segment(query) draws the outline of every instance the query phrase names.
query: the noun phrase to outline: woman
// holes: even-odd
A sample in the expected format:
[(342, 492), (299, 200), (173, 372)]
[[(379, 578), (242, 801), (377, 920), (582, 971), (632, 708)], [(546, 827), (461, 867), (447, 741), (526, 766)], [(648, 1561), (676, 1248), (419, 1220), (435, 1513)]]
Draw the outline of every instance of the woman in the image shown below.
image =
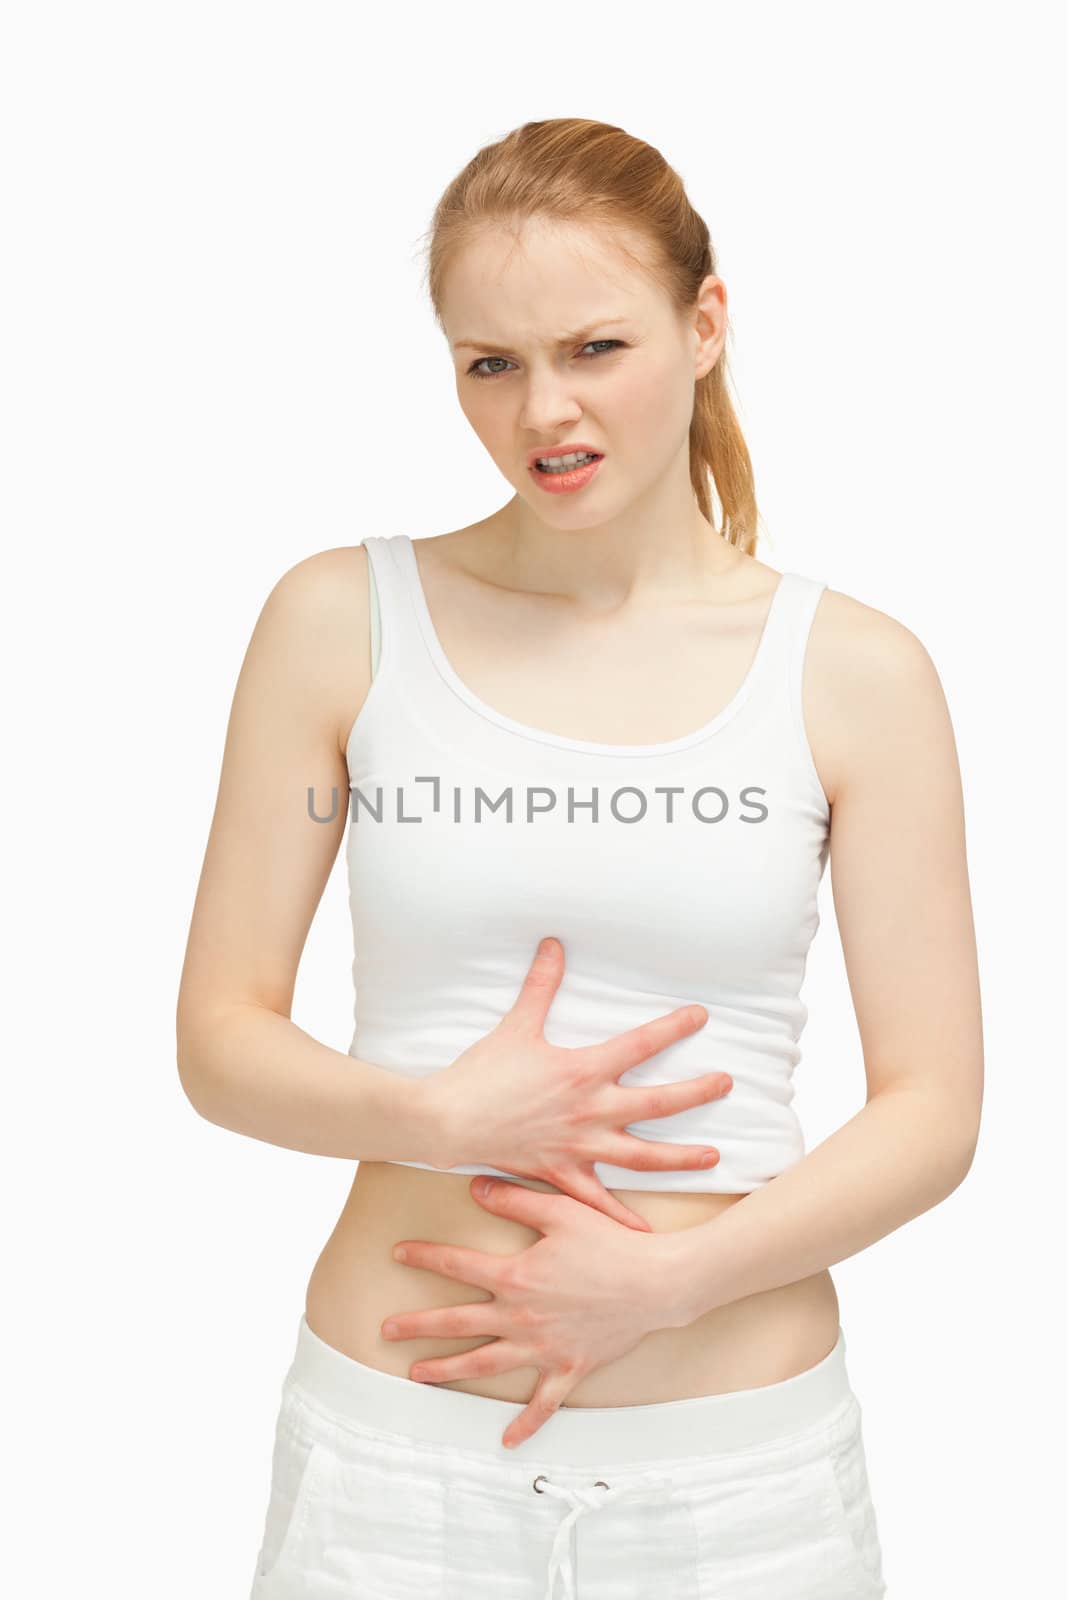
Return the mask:
[[(847, 1375), (836, 1291), (828, 1269), (946, 1197), (967, 1174), (977, 1139), (983, 1073), (979, 997), (957, 765), (950, 722), (933, 663), (907, 628), (813, 579), (760, 563), (750, 461), (726, 390), (726, 300), (704, 225), (659, 153), (616, 127), (562, 118), (524, 126), (478, 154), (442, 197), (431, 231), (429, 289), (467, 418), (515, 493), (486, 520), (433, 539), (380, 538), (314, 555), (283, 575), (263, 608), (240, 677), (178, 1003), (179, 1070), (189, 1099), (211, 1121), (282, 1146), (359, 1161), (346, 1205), (314, 1268), (278, 1416), (270, 1497), (252, 1597), (532, 1596), (864, 1599), (886, 1593), (857, 1402)], [(798, 996), (827, 856), (863, 1047), (869, 1095), (861, 1112), (808, 1156), (790, 1101), (805, 1009)], [(289, 1020), (299, 954), (347, 823), (358, 1027), (348, 1056), (318, 1044)], [(483, 1196), (472, 1175), (502, 1178)], [(709, 476), (723, 511), (712, 525)]]

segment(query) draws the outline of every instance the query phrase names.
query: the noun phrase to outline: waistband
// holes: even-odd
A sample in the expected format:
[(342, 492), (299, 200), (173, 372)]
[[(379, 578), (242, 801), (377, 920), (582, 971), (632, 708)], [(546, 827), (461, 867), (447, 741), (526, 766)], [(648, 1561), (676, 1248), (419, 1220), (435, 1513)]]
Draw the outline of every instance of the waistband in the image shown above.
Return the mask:
[[(705, 1461), (718, 1454), (778, 1443), (826, 1423), (854, 1397), (846, 1367), (844, 1331), (839, 1327), (836, 1344), (826, 1357), (798, 1375), (770, 1385), (667, 1402), (608, 1408), (562, 1407), (526, 1442), (540, 1461), (565, 1466), (693, 1457)], [(503, 1460), (514, 1460), (523, 1454), (523, 1445), (511, 1451), (501, 1443), (505, 1428), (524, 1410), (526, 1405), (420, 1383), (366, 1366), (324, 1342), (301, 1315), (295, 1352), (285, 1383), (296, 1385), (308, 1398), (357, 1428), (368, 1428), (429, 1444), (441, 1444)]]

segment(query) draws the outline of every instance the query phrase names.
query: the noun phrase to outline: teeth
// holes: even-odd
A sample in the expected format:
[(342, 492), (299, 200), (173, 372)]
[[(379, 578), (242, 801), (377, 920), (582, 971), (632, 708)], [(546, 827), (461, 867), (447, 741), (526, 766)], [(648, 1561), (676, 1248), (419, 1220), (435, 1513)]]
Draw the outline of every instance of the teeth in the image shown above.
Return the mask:
[(545, 470), (558, 472), (571, 470), (576, 466), (596, 459), (592, 453), (579, 452), (562, 456), (556, 456), (544, 458), (538, 458), (537, 465)]

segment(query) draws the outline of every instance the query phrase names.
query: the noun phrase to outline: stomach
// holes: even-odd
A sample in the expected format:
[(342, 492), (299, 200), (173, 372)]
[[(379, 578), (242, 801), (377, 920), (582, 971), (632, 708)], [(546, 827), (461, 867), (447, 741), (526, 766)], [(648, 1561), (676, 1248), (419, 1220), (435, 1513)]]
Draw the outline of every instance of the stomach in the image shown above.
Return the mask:
[[(405, 1379), (416, 1360), (446, 1356), (479, 1347), (486, 1337), (383, 1340), (379, 1330), (387, 1315), (490, 1299), (488, 1291), (393, 1261), (391, 1249), (401, 1239), (443, 1242), (499, 1254), (512, 1254), (541, 1237), (534, 1229), (485, 1211), (469, 1194), (470, 1175), (362, 1160), (337, 1223), (316, 1262), (307, 1287), (305, 1309), (307, 1324), (323, 1341), (362, 1364)], [(612, 1407), (667, 1402), (769, 1385), (791, 1378), (817, 1364), (833, 1350), (839, 1331), (839, 1302), (830, 1273), (826, 1271), (715, 1309), (683, 1327), (657, 1330), (645, 1336), (629, 1353), (585, 1376), (568, 1395), (567, 1406)], [(745, 1195), (611, 1190), (657, 1232), (675, 1231), (709, 1221)], [(526, 1404), (540, 1379), (537, 1369), (523, 1366), (497, 1375), (448, 1381), (436, 1386)], [(534, 1183), (530, 1186), (557, 1193), (550, 1184)]]

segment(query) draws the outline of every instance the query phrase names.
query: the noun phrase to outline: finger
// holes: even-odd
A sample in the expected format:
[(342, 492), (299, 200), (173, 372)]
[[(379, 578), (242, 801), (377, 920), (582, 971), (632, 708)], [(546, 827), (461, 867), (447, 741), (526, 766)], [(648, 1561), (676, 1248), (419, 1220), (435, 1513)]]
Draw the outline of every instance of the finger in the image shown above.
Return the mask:
[(498, 1338), (473, 1350), (430, 1360), (420, 1360), (410, 1368), (409, 1377), (415, 1381), (434, 1383), (446, 1382), (473, 1377), (491, 1376), (530, 1365), (529, 1357), (522, 1354), (507, 1340)]
[(568, 1196), (547, 1194), (504, 1180), (489, 1179), (481, 1176), (472, 1180), (469, 1190), (478, 1203), (495, 1214), (507, 1216), (543, 1234), (548, 1234), (554, 1222), (558, 1222), (561, 1208), (568, 1203)]
[(576, 1199), (618, 1222), (641, 1231), (652, 1232), (651, 1225), (642, 1217), (624, 1205), (604, 1187), (594, 1175), (575, 1174), (568, 1179), (568, 1192)]
[(502, 1441), (505, 1447), (512, 1448), (520, 1444), (533, 1435), (557, 1410), (576, 1384), (576, 1374), (553, 1371), (543, 1375), (527, 1407), (505, 1431)]
[(619, 1153), (611, 1156), (612, 1163), (631, 1170), (654, 1171), (709, 1169), (719, 1163), (722, 1154), (714, 1147), (677, 1145), (652, 1141), (628, 1134), (622, 1134), (617, 1148)]
[(443, 1307), (403, 1314), (391, 1314), (381, 1327), (380, 1334), (383, 1339), (394, 1342), (423, 1337), (432, 1338), (496, 1335), (499, 1331), (500, 1309), (495, 1300)]
[(631, 1123), (665, 1116), (690, 1109), (721, 1098), (734, 1087), (733, 1079), (726, 1072), (715, 1072), (691, 1079), (640, 1088), (633, 1086), (619, 1086), (619, 1092), (626, 1097), (624, 1122)]
[(629, 1068), (647, 1059), (678, 1039), (691, 1035), (706, 1024), (709, 1014), (703, 1005), (691, 1005), (682, 1007), (661, 1017), (655, 1018), (602, 1043), (584, 1048), (592, 1053), (607, 1075), (616, 1077)]
[(550, 936), (540, 943), (517, 998), (504, 1019), (523, 1032), (538, 1035), (542, 1033), (545, 1021), (564, 974), (563, 948), (559, 940)]
[(405, 1265), (432, 1271), (440, 1275), (495, 1292), (501, 1285), (501, 1274), (509, 1258), (452, 1245), (406, 1240), (394, 1247), (394, 1258), (399, 1260), (398, 1250), (404, 1250), (403, 1261)]

